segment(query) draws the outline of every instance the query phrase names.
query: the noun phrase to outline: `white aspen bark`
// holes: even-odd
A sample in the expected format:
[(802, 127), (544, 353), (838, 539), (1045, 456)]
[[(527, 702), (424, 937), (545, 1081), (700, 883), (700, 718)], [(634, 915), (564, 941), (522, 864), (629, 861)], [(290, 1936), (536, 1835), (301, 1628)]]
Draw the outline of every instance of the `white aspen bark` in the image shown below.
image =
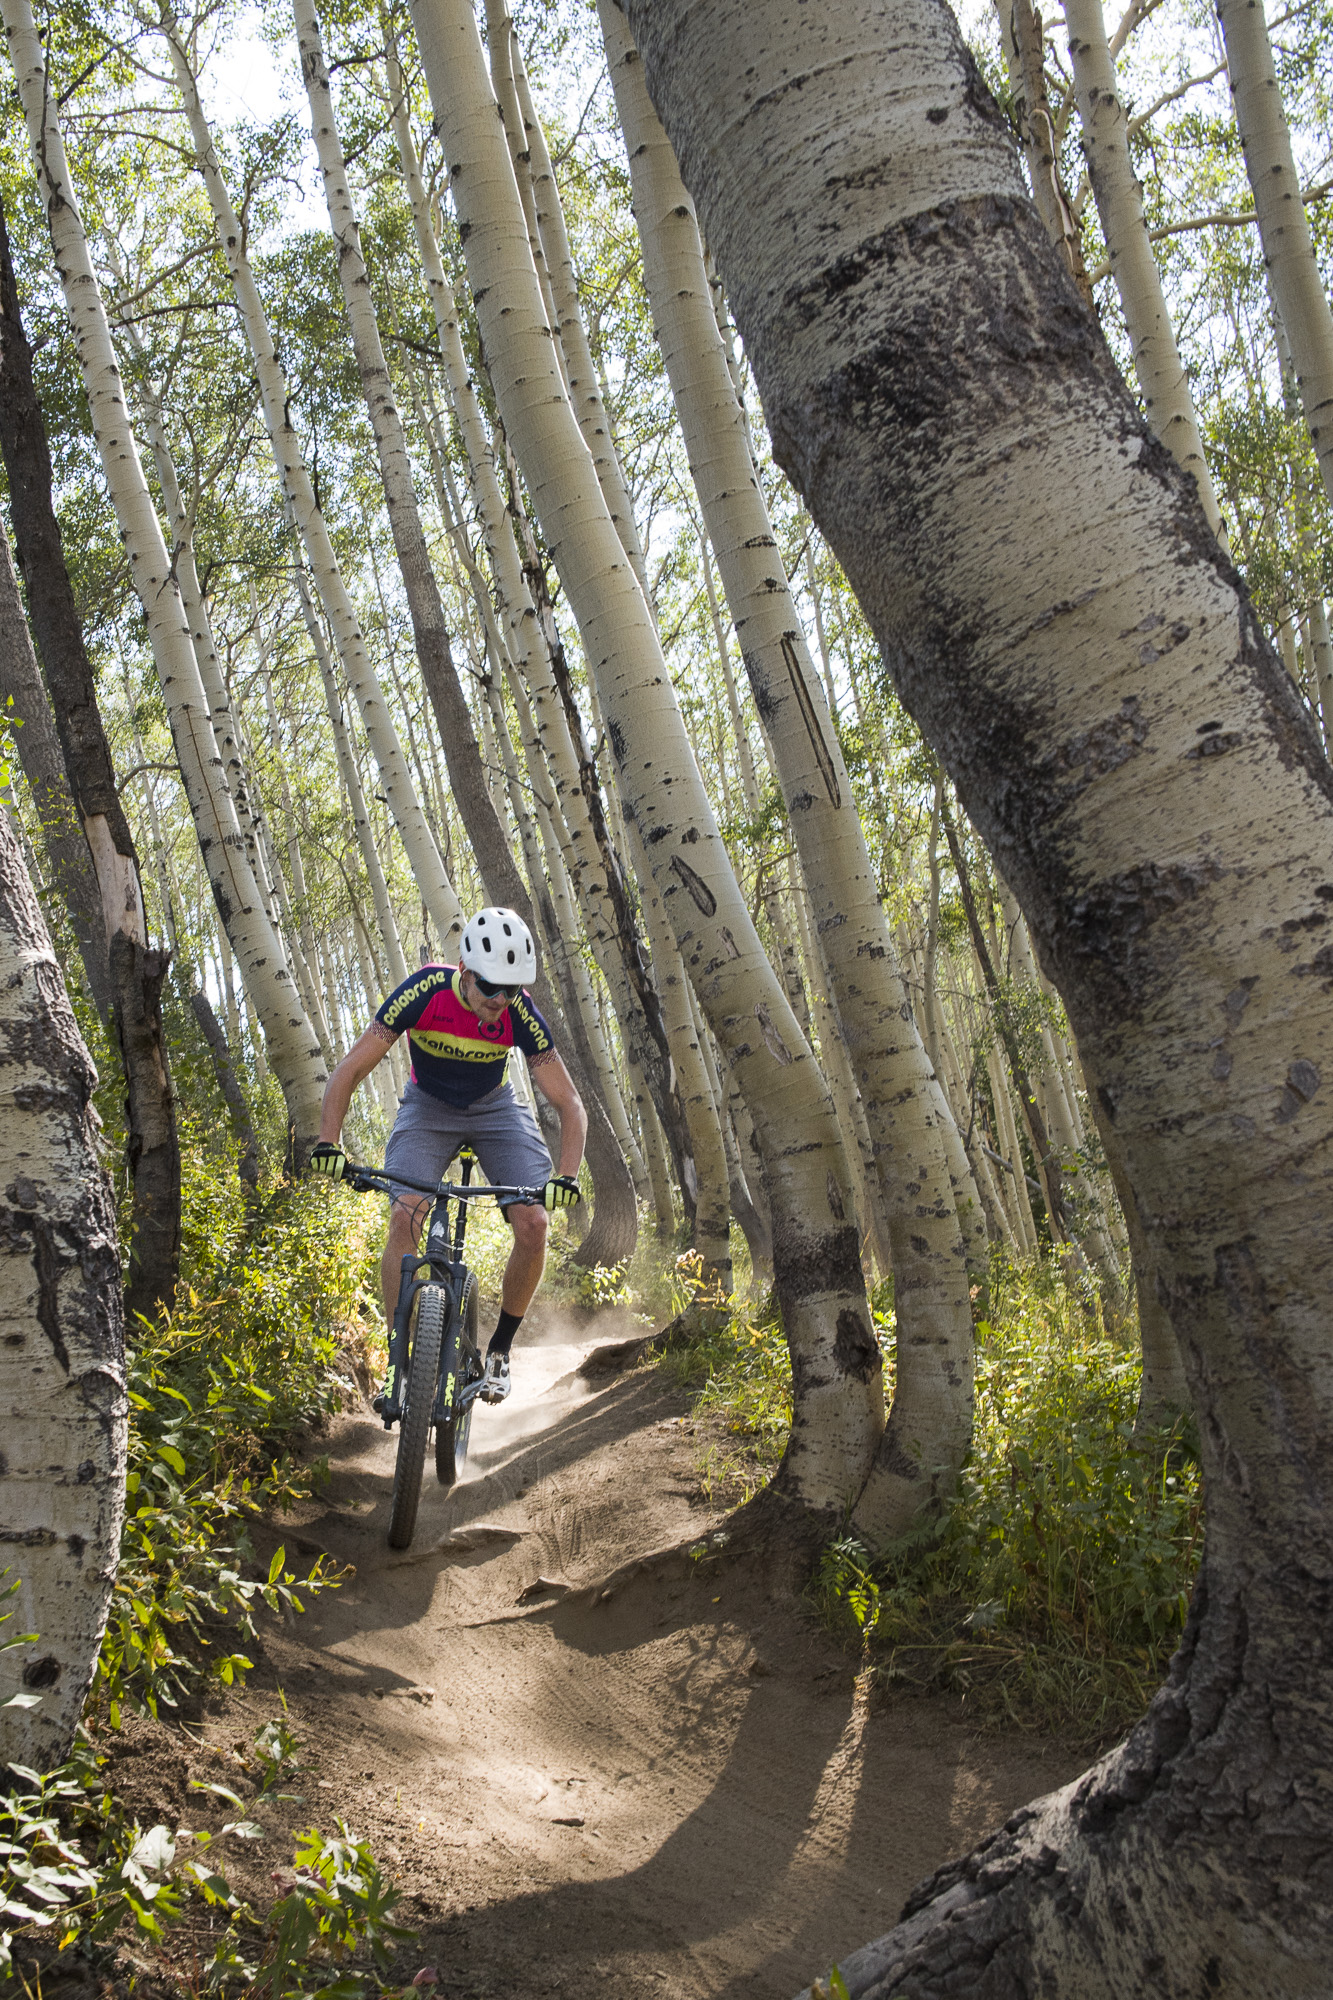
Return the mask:
[(639, 827), (677, 941), (754, 1118), (774, 1213), (776, 1286), (793, 1359), (795, 1419), (779, 1482), (783, 1492), (817, 1507), (835, 1507), (862, 1483), (883, 1420), (881, 1368), (866, 1309), (849, 1206), (847, 1170), (831, 1105), (749, 918), (688, 744), (652, 618), (609, 513), (550, 348), (505, 138), (469, 0), (418, 0), (413, 15), (459, 218), (469, 277), (500, 407), (597, 680), (625, 802)]
[(0, 1652), (0, 1768), (15, 1763), (47, 1771), (66, 1759), (97, 1659), (118, 1560), (123, 1513), (127, 1431), (121, 1280), (112, 1192), (100, 1155), (99, 1124), (90, 1100), (98, 1078), (76, 1025), (56, 958), (7, 812), (0, 804), (0, 1435), (0, 1546), (19, 1591), (7, 1604), (11, 1633), (35, 1632), (34, 1644)]
[(988, 1071), (996, 1120), (998, 1145), (1009, 1172), (1007, 1184), (1011, 1208), (1016, 1217), (1023, 1250), (1029, 1257), (1038, 1254), (1039, 1244), (1010, 1092), (1007, 1070), (996, 1045), (992, 1045), (988, 1055)]
[[(646, 568), (630, 495), (615, 444), (610, 417), (591, 352), (579, 298), (577, 278), (562, 203), (543, 128), (533, 100), (507, 0), (486, 0), (488, 32), (493, 53), (507, 46), (507, 56), (500, 59), (501, 76), (512, 77), (519, 123), (510, 135), (511, 145), (527, 156), (538, 229), (556, 313), (555, 323), (570, 401), (593, 461), (606, 504), (646, 600), (651, 601)], [(505, 93), (499, 99), (507, 123), (511, 115)]]
[(288, 388), (245, 249), (245, 234), (227, 193), (192, 68), (168, 0), (159, 0), (162, 33), (170, 54), (175, 81), (186, 110), (198, 169), (206, 188), (256, 372), (276, 468), (367, 735), (386, 798), (425, 907), (445, 950), (462, 931), (463, 915), (412, 783), (404, 753), (372, 664), (313, 488), (290, 413)]
[(1184, 469), (1194, 479), (1208, 522), (1225, 546), (1224, 527), (1199, 428), (1187, 371), (1179, 352), (1143, 210), (1142, 193), (1129, 155), (1127, 114), (1119, 97), (1114, 63), (1105, 31), (1102, 0), (1066, 0), (1066, 24), (1090, 179), (1125, 320), (1149, 425)]
[(1217, 13), (1222, 29), (1236, 120), (1251, 188), (1268, 282), (1289, 343), (1304, 416), (1329, 498), (1333, 501), (1333, 307), (1322, 282), (1275, 69), (1265, 14), (1259, 0), (1218, 0)]
[(831, 719), (836, 727), (839, 716), (839, 710), (812, 546), (808, 540), (804, 556), (806, 587), (809, 594), (824, 685)]
[(1100, 1123), (1119, 1137), (1198, 1414), (1208, 1524), (1202, 1570), (1171, 1676), (1125, 1744), (916, 1890), (896, 1931), (839, 1964), (850, 1995), (1077, 1995), (1079, 2000), (1158, 2000), (1169, 1992), (1280, 2000), (1326, 1988), (1333, 1907), (1324, 1770), (1333, 1766), (1333, 1482), (1333, 1214), (1327, 1109), (1333, 1032), (1333, 770), (1182, 470), (1148, 430), (1022, 190), (1012, 146), (944, 0), (825, 0), (816, 10), (777, 0), (625, 0), (650, 87), (696, 199), (759, 383), (774, 444), (864, 608), (896, 683), (1027, 916), (1037, 956), (1063, 996)]
[(697, 225), (669, 143), (647, 95), (637, 52), (614, 0), (600, 0), (599, 10), (629, 161), (644, 256), (645, 279), (709, 539), (715, 552), (757, 707), (788, 809), (831, 991), (870, 1133), (891, 1243), (899, 1330), (899, 1363), (894, 1406), (871, 1484), (857, 1505), (857, 1523), (880, 1539), (901, 1533), (920, 1510), (940, 1506), (951, 1490), (970, 1442), (973, 1339), (966, 1256), (929, 1081), (929, 1062), (914, 1023), (844, 763), (758, 483), (712, 309)]
[(261, 900), (217, 751), (190, 633), (161, 529), (128, 423), (126, 398), (71, 181), (29, 0), (5, 0), (3, 14), (29, 137), (106, 481), (145, 618), (186, 794), (216, 903), (264, 1026), (270, 1059), (280, 1079), (299, 1150), (316, 1135), (325, 1073), (323, 1059)]

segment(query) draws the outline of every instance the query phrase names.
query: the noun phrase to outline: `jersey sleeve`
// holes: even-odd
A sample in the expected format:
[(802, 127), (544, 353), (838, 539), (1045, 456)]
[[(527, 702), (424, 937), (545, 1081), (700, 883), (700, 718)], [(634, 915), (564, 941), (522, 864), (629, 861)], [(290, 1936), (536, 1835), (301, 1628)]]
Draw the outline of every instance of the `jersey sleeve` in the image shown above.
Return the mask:
[(548, 1025), (527, 994), (523, 993), (518, 999), (510, 1003), (509, 1010), (513, 1028), (514, 1046), (530, 1060), (554, 1052), (554, 1041)]
[(396, 1036), (418, 1025), (431, 999), (439, 992), (449, 988), (452, 977), (452, 967), (429, 967), (411, 975), (384, 1000), (375, 1017), (376, 1021)]

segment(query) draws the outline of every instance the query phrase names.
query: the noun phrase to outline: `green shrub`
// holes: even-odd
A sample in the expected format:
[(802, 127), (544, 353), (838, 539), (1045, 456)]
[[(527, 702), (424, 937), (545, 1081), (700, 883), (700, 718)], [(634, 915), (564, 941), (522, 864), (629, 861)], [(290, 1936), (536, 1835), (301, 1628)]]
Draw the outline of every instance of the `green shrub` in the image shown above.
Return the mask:
[[(118, 1573), (89, 1710), (117, 1724), (126, 1698), (153, 1711), (174, 1703), (207, 1671), (229, 1684), (251, 1665), (234, 1643), (252, 1638), (257, 1607), (303, 1606), (280, 1549), (264, 1579), (245, 1577), (253, 1558), (245, 1521), (307, 1496), (323, 1465), (297, 1468), (290, 1448), (344, 1402), (352, 1389), (348, 1354), (365, 1339), (365, 1319), (374, 1309), (373, 1217), (350, 1195), (310, 1181), (277, 1187), (248, 1229), (241, 1197), (195, 1156), (185, 1173), (187, 1280), (177, 1311), (131, 1328), (127, 1370), (131, 1414), (126, 1518)], [(333, 1586), (338, 1578), (321, 1557), (301, 1582), (306, 1594)]]

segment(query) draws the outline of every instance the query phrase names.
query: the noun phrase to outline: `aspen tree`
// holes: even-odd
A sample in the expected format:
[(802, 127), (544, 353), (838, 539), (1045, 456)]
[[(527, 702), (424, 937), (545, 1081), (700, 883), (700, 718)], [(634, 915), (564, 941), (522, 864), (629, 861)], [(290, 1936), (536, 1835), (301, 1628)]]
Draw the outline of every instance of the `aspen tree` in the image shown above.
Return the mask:
[[(52, 469), (45, 423), (32, 372), (32, 352), (24, 331), (4, 218), (0, 209), (0, 433), (20, 562), (35, 636), (54, 706), (54, 727), (97, 887), (101, 933), (96, 970), (106, 967), (110, 1019), (126, 1079), (126, 1151), (133, 1187), (127, 1310), (151, 1316), (174, 1298), (180, 1251), (180, 1165), (174, 1101), (162, 1025), (161, 990), (167, 967), (167, 955), (150, 944), (137, 852), (118, 791), (92, 667), (66, 564), (53, 497)], [(39, 679), (26, 694), (34, 732), (51, 719)]]
[(1333, 501), (1333, 310), (1320, 273), (1276, 73), (1266, 19), (1259, 0), (1218, 0), (1217, 13), (1225, 44), (1229, 79), (1270, 289), (1284, 327), (1308, 429), (1329, 497)]
[(366, 650), (364, 638), (315, 495), (291, 415), (289, 393), (245, 247), (245, 235), (226, 188), (181, 31), (166, 0), (159, 0), (160, 30), (169, 50), (174, 76), (189, 122), (197, 167), (209, 197), (219, 239), (255, 367), (274, 460), (367, 735), (383, 789), (426, 910), (444, 948), (462, 932), (463, 914), (414, 788), (393, 720)]
[(673, 1100), (665, 1033), (622, 892), (616, 895), (615, 864), (598, 839), (554, 673), (549, 637), (519, 554), (514, 532), (517, 496), (512, 510), (502, 494), (495, 447), (487, 431), (462, 341), (455, 298), (440, 257), (411, 130), (406, 90), (393, 38), (389, 34), (386, 69), (396, 139), (423, 272), (432, 307), (447, 389), (467, 464), (469, 491), (503, 618), (508, 657), (529, 690), (545, 760), (555, 786), (559, 818), (568, 835), (571, 875), (592, 952), (611, 992), (627, 1053), (648, 1074), (655, 1105), (660, 1106), (677, 1166), (684, 1167), (683, 1120)]
[(868, 1319), (850, 1210), (849, 1182), (832, 1108), (781, 987), (768, 964), (736, 882), (688, 744), (651, 615), (617, 533), (552, 355), (507, 145), (469, 0), (419, 0), (413, 18), (451, 179), (473, 296), (506, 431), (515, 440), (526, 483), (581, 633), (585, 658), (596, 677), (625, 802), (638, 825), (677, 941), (754, 1118), (773, 1208), (776, 1287), (793, 1359), (795, 1420), (780, 1479), (784, 1491), (817, 1507), (835, 1507), (862, 1484), (883, 1420), (882, 1372)]
[(34, 1644), (0, 1652), (0, 1767), (18, 1763), (46, 1771), (65, 1760), (93, 1674), (117, 1566), (124, 1502), (127, 1426), (121, 1281), (112, 1191), (99, 1156), (98, 1122), (90, 1101), (98, 1078), (76, 1026), (59, 968), (8, 814), (0, 805), (0, 1340), (0, 1540), (21, 1589), (10, 1605), (15, 1631), (36, 1633)]
[(793, 9), (782, 0), (626, 0), (647, 81), (701, 215), (758, 383), (776, 450), (842, 565), (912, 712), (1023, 908), (1039, 960), (1064, 999), (1098, 1118), (1119, 1138), (1198, 1414), (1208, 1516), (1202, 1575), (1170, 1679), (1128, 1741), (1075, 1783), (1018, 1813), (968, 1860), (948, 1865), (916, 1892), (897, 1931), (839, 1963), (850, 1994), (1076, 1993), (1080, 2000), (1144, 2000), (1168, 1990), (1282, 2000), (1326, 1986), (1333, 1903), (1325, 1866), (1330, 1803), (1311, 1775), (1333, 1763), (1333, 1668), (1328, 1651), (1333, 1379), (1327, 1303), (1333, 1266), (1323, 1081), (1333, 1065), (1333, 780), (1312, 723), (1267, 643), (1184, 473), (1147, 428), (1023, 190), (1011, 144), (942, 0), (897, 0), (891, 15), (857, 0)]
[(1115, 67), (1106, 34), (1102, 0), (1066, 0), (1065, 17), (1089, 175), (1134, 357), (1135, 367), (1150, 427), (1195, 481), (1208, 522), (1225, 546), (1225, 531), (1201, 436), (1187, 371), (1181, 358), (1143, 208), (1142, 192), (1130, 158), (1127, 114), (1119, 96)]
[(599, 11), (626, 145), (643, 248), (645, 280), (707, 531), (717, 559), (750, 682), (786, 801), (833, 1000), (870, 1132), (890, 1239), (899, 1335), (895, 1405), (881, 1451), (881, 1469), (858, 1505), (857, 1523), (874, 1536), (894, 1535), (951, 1488), (970, 1441), (973, 1335), (966, 1256), (929, 1079), (930, 1065), (910, 1010), (843, 758), (759, 487), (712, 308), (696, 222), (669, 143), (644, 88), (638, 54), (614, 0), (600, 0)]
[(271, 1060), (279, 1076), (299, 1151), (316, 1135), (326, 1073), (316, 1038), (300, 1006), (281, 948), (264, 911), (215, 744), (194, 649), (160, 526), (128, 423), (126, 398), (66, 159), (40, 44), (27, 0), (4, 0), (3, 16), (28, 131), (29, 144), (48, 221), (107, 488), (117, 515), (136, 593), (143, 607), (181, 774), (213, 895), (260, 1015)]
[[(486, 0), (486, 15), (492, 58), (492, 74), (512, 147), (528, 164), (540, 241), (547, 268), (556, 315), (555, 327), (563, 359), (570, 401), (591, 454), (606, 504), (646, 599), (649, 594), (647, 574), (633, 509), (588, 339), (562, 203), (541, 124), (533, 103), (518, 38), (506, 0)], [(504, 86), (512, 84), (512, 99)]]

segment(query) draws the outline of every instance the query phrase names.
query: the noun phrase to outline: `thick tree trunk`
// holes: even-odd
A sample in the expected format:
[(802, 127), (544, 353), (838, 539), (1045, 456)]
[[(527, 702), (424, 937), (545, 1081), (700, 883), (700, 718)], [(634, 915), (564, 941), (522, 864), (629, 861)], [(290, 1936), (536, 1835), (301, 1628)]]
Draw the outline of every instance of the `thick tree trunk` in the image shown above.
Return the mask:
[(1181, 469), (1147, 429), (1025, 195), (1003, 126), (943, 0), (791, 8), (782, 0), (626, 0), (650, 88), (699, 209), (760, 386), (776, 450), (845, 568), (915, 715), (1026, 913), (1039, 959), (1065, 1000), (1094, 1104), (1119, 1139), (1198, 1412), (1208, 1514), (1205, 1561), (1170, 1681), (1124, 1747), (919, 1890), (900, 1929), (842, 1967), (853, 1994), (1064, 1994), (1099, 2000), (1214, 1994), (1268, 2000), (1326, 1991), (1333, 1910), (1328, 1769), (1333, 1762), (1333, 1356), (1329, 1328), (1333, 1226), (1323, 1098), (1333, 1057), (1333, 772)]
[(705, 522), (790, 818), (837, 1015), (870, 1132), (890, 1243), (899, 1329), (897, 1396), (875, 1475), (858, 1504), (857, 1519), (877, 1539), (903, 1532), (923, 1508), (939, 1507), (952, 1489), (970, 1441), (973, 1336), (966, 1257), (930, 1084), (930, 1065), (913, 1019), (852, 790), (753, 465), (711, 303), (697, 226), (672, 150), (644, 88), (638, 54), (614, 0), (600, 0), (600, 15), (629, 158), (647, 289)]
[[(174, 1101), (161, 1025), (160, 990), (169, 955), (149, 946), (137, 854), (119, 796), (88, 654), (65, 563), (53, 500), (49, 448), (20, 312), (4, 218), (0, 210), (0, 444), (9, 480), (18, 558), (51, 695), (66, 774), (99, 888), (111, 1016), (122, 1060), (126, 1089), (127, 1155), (133, 1188), (127, 1311), (151, 1317), (174, 1300), (180, 1256), (180, 1165)], [(33, 704), (37, 728), (45, 717), (45, 697)]]
[(554, 361), (510, 159), (469, 0), (421, 0), (413, 11), (436, 119), (450, 168), (472, 290), (500, 407), (595, 675), (619, 773), (622, 800), (637, 822), (680, 949), (754, 1117), (775, 1217), (776, 1287), (793, 1359), (795, 1419), (780, 1479), (786, 1493), (832, 1510), (863, 1480), (883, 1421), (881, 1369), (868, 1318), (849, 1204), (848, 1177), (831, 1105), (780, 985), (767, 964), (689, 749), (669, 673), (646, 602), (620, 542)]
[(63, 901), (96, 1009), (105, 1022), (112, 1014), (111, 979), (106, 929), (97, 877), (67, 776), (49, 701), (35, 657), (13, 567), (8, 536), (0, 522), (0, 703), (11, 702), (17, 752), (32, 796), (53, 881)]
[[(7, 1608), (16, 1615), (10, 1630), (36, 1632), (35, 1644), (0, 1653), (0, 1768), (15, 1762), (45, 1771), (65, 1760), (93, 1673), (117, 1566), (123, 1510), (127, 1427), (122, 1306), (113, 1198), (100, 1158), (97, 1119), (89, 1103), (97, 1078), (76, 1026), (58, 965), (7, 814), (0, 808), (0, 1426), (0, 1546), (22, 1589)], [(7, 1706), (15, 1693), (37, 1699), (36, 1705)]]
[(1119, 97), (1115, 67), (1105, 29), (1102, 0), (1066, 0), (1066, 21), (1088, 169), (1150, 427), (1196, 483), (1200, 499), (1213, 531), (1225, 540), (1219, 505), (1205, 455), (1187, 371), (1180, 354), (1145, 216), (1141, 190), (1130, 158), (1127, 114)]
[(1275, 70), (1265, 15), (1260, 0), (1218, 0), (1217, 11), (1223, 34), (1236, 119), (1252, 191), (1269, 284), (1287, 335), (1305, 417), (1328, 494), (1333, 501), (1333, 307), (1322, 281)]
[[(435, 712), (453, 794), (491, 901), (515, 909), (532, 930), (538, 929), (529, 896), (488, 791), (470, 714), (453, 661), (442, 603), (419, 514), (410, 459), (384, 355), (350, 193), (318, 22), (311, 0), (293, 0), (298, 42), (354, 351), (373, 430), (389, 519), (409, 608), (423, 681)], [(580, 1262), (614, 1264), (631, 1257), (637, 1238), (637, 1203), (629, 1171), (599, 1095), (595, 1074), (573, 1038), (540, 965), (533, 994), (563, 1051), (596, 1132), (588, 1151), (594, 1179), (594, 1218), (577, 1256)]]

